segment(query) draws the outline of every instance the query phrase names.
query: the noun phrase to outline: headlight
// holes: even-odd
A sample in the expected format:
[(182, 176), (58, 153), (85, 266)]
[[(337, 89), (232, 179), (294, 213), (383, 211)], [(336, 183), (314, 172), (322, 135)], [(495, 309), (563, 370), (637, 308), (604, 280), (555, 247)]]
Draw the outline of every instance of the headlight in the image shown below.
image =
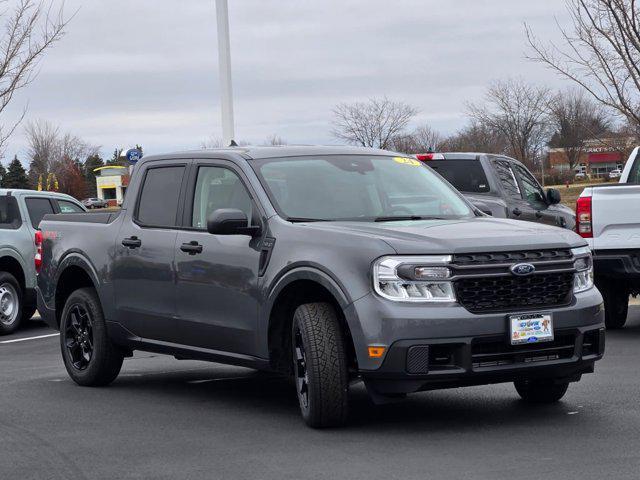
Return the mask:
[(574, 266), (577, 272), (574, 276), (574, 293), (579, 293), (590, 289), (594, 286), (593, 277), (593, 262), (591, 253), (588, 247), (581, 247), (579, 248), (575, 248), (571, 250), (574, 257)]
[(381, 296), (389, 300), (407, 302), (451, 302), (456, 301), (452, 283), (448, 280), (451, 275), (451, 270), (445, 265), (451, 262), (451, 256), (443, 255), (441, 256), (392, 256), (379, 258), (373, 265), (373, 272), (374, 290)]

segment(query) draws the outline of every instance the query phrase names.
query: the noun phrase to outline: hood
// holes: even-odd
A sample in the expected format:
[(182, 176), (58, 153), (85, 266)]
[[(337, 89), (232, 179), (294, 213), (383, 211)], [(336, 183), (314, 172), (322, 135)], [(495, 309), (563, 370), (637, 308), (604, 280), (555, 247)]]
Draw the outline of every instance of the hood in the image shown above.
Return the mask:
[(328, 230), (376, 237), (390, 245), (399, 254), (445, 254), (506, 251), (579, 247), (586, 245), (585, 241), (572, 231), (551, 226), (522, 221), (484, 217), (478, 217), (473, 219), (453, 220), (437, 220), (382, 222), (377, 223), (367, 222), (321, 222), (305, 224), (306, 227), (315, 230)]

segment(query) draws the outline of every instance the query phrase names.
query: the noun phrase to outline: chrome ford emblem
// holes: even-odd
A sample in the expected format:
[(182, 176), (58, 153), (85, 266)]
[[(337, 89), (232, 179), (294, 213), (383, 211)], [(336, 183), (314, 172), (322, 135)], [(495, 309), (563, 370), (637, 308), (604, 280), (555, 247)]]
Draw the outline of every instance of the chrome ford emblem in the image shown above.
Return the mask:
[(534, 265), (527, 263), (514, 264), (510, 269), (513, 274), (519, 276), (525, 276), (530, 275), (535, 272), (536, 269)]

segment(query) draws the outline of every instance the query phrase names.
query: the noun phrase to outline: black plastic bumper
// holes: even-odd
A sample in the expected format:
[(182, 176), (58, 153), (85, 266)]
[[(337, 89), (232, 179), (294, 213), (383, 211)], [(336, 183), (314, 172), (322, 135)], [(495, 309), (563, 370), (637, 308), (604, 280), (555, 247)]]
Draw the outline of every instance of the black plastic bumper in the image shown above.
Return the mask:
[(594, 272), (596, 277), (614, 279), (622, 279), (640, 286), (640, 250), (596, 250), (593, 257), (594, 263)]
[(408, 393), (417, 391), (506, 382), (527, 378), (551, 378), (577, 382), (582, 374), (594, 372), (594, 362), (603, 357), (605, 346), (605, 328), (591, 326), (557, 330), (554, 341), (513, 346), (505, 336), (492, 336), (430, 340), (409, 340), (396, 342), (390, 348), (380, 369), (361, 373), (368, 387), (381, 394)]

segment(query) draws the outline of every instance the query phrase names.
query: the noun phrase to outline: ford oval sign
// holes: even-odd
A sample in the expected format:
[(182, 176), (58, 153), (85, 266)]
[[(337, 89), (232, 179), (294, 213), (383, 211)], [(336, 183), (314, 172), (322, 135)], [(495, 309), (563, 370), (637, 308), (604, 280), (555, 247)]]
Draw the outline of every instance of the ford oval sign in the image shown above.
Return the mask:
[(527, 263), (514, 264), (510, 269), (513, 274), (519, 276), (525, 276), (530, 275), (534, 273), (536, 269), (534, 265)]

